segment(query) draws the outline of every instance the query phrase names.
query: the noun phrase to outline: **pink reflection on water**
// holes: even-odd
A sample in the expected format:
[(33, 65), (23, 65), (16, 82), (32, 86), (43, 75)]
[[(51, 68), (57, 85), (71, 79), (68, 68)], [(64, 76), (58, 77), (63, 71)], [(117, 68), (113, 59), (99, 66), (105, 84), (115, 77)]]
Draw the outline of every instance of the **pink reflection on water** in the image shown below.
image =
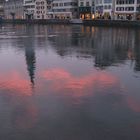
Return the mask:
[(16, 71), (14, 71), (12, 72), (4, 73), (0, 74), (0, 88), (3, 90), (11, 91), (12, 92), (19, 93), (19, 95), (31, 96), (32, 94), (32, 90), (31, 88), (30, 83), (26, 78), (25, 80), (25, 76), (21, 74)]
[(2, 97), (7, 97), (3, 99), (8, 99), (9, 107), (14, 107), (13, 114), (12, 112), (13, 123), (16, 128), (21, 129), (27, 129), (31, 128), (37, 123), (37, 119), (39, 115), (38, 110), (38, 106), (31, 100), (32, 98), (32, 89), (30, 81), (26, 79), (26, 76), (21, 73), (17, 71), (11, 71), (13, 72), (4, 73), (0, 74), (0, 88), (2, 92), (1, 92), (4, 96)]
[(22, 113), (19, 113), (15, 114), (15, 120), (14, 122), (17, 128), (22, 129), (27, 129), (31, 128), (36, 124), (38, 119), (37, 119), (39, 114), (38, 111), (37, 107), (34, 105), (36, 104), (28, 103), (23, 105), (21, 110), (19, 111)]
[(140, 104), (139, 100), (136, 99), (130, 96), (129, 95), (126, 99), (128, 105), (130, 109), (134, 111), (135, 112), (140, 112)]
[(63, 69), (56, 68), (58, 69), (52, 69), (46, 70), (40, 73), (41, 77), (45, 79), (51, 83), (50, 86), (51, 90), (56, 91), (63, 91), (67, 89), (68, 90), (72, 91), (74, 94), (75, 92), (74, 96), (83, 96), (90, 93), (92, 93), (88, 91), (92, 91), (95, 90), (93, 89), (98, 87), (99, 88), (101, 87), (105, 89), (113, 86), (117, 85), (118, 81), (118, 79), (114, 76), (109, 73), (105, 72), (92, 72), (87, 75), (85, 75), (77, 77), (73, 75), (69, 72)]

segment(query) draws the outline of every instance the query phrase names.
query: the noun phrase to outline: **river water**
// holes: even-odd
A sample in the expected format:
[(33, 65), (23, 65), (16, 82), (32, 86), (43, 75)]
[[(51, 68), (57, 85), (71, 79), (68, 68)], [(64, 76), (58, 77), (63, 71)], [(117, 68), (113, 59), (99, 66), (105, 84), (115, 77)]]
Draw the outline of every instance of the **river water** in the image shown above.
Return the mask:
[(86, 27), (75, 25), (72, 26), (62, 25), (3, 25), (0, 28), (0, 139), (3, 140), (140, 140), (140, 29), (118, 28), (90, 27)]

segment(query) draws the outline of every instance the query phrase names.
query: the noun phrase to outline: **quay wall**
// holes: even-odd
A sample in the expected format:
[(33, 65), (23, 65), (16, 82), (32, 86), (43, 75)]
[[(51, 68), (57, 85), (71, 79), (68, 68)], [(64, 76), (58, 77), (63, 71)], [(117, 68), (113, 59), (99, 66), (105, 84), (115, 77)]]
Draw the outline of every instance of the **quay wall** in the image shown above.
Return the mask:
[(88, 26), (104, 26), (113, 27), (111, 26), (120, 27), (140, 27), (140, 21), (135, 21), (121, 20), (84, 20), (83, 23), (83, 25)]
[[(120, 27), (140, 27), (140, 21), (134, 21), (118, 20), (83, 20), (83, 21), (82, 25), (80, 22), (79, 25), (90, 26), (102, 26), (113, 27), (111, 26)], [(13, 24), (45, 24), (43, 25), (48, 24), (77, 24), (79, 23), (74, 23), (70, 21), (72, 20), (64, 19), (65, 20), (60, 19), (56, 19), (40, 20), (16, 20), (18, 19), (14, 20), (4, 20), (3, 18), (2, 23), (4, 24), (8, 23)]]
[(4, 24), (8, 23), (17, 24), (70, 24), (70, 21), (65, 19), (65, 20), (54, 19), (42, 20), (26, 20), (20, 19), (22, 20), (18, 19), (12, 20), (7, 20), (3, 19), (2, 22)]

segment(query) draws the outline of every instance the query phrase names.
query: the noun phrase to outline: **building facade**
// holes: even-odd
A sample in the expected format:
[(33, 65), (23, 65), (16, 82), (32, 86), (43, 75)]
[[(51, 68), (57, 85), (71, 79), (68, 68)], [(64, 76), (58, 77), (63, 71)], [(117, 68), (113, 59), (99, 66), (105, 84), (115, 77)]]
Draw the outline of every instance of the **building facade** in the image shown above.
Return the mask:
[(35, 1), (35, 5), (34, 18), (37, 19), (46, 19), (47, 13), (46, 14), (47, 9), (46, 11), (47, 7), (47, 1), (45, 0), (37, 0)]
[(128, 20), (133, 20), (140, 19), (140, 0), (115, 0), (115, 19)]
[(52, 8), (53, 8), (52, 5), (52, 0), (36, 0), (35, 3), (35, 9), (34, 18), (37, 19), (49, 19), (53, 17), (53, 14), (52, 11), (53, 13)]
[(62, 19), (71, 19), (78, 18), (78, 0), (53, 0), (53, 18)]
[(79, 6), (78, 10), (80, 19), (94, 19), (95, 15), (94, 17), (95, 9), (95, 4), (94, 0), (79, 0), (78, 3), (78, 8)]
[(34, 19), (35, 17), (35, 0), (24, 0), (24, 18), (27, 19)]
[(47, 10), (47, 17), (46, 15), (47, 19), (52, 19), (53, 17), (53, 0), (47, 0), (47, 7), (46, 12)]
[(23, 19), (24, 17), (23, 1), (24, 0), (7, 0), (9, 1), (5, 1), (3, 6), (4, 12), (4, 18), (9, 19)]
[(114, 14), (114, 9), (115, 7), (114, 3), (115, 5), (114, 1), (115, 2), (114, 0), (95, 0), (95, 5), (96, 15), (95, 13), (97, 19), (98, 18), (109, 19), (113, 18)]

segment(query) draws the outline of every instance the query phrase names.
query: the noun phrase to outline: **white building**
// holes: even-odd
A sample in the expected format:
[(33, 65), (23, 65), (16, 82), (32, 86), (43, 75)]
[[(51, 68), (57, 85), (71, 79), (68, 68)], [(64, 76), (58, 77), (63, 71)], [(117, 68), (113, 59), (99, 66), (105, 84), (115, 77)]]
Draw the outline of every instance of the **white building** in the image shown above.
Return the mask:
[(140, 19), (140, 0), (115, 0), (115, 19), (129, 20), (133, 20)]
[(78, 12), (79, 10), (79, 15), (80, 19), (94, 19), (94, 17), (95, 9), (94, 11), (95, 5), (94, 0), (79, 0), (78, 3), (78, 8), (79, 6)]
[(52, 0), (36, 0), (35, 3), (35, 9), (34, 18), (37, 19), (48, 19), (52, 18), (52, 13), (53, 15), (52, 10)]
[(63, 19), (67, 19), (76, 18), (78, 17), (78, 0), (53, 0), (53, 18)]
[(35, 15), (34, 16), (35, 12), (35, 0), (24, 0), (24, 18), (27, 19), (34, 19)]
[(47, 14), (47, 19), (49, 19), (53, 18), (53, 0), (47, 0), (47, 10), (46, 8)]
[(96, 18), (103, 18), (108, 19), (109, 18), (113, 18), (114, 10), (114, 0), (95, 0), (95, 6), (96, 14)]
[(46, 19), (47, 13), (46, 14), (47, 5), (47, 1), (45, 0), (36, 0), (35, 3), (35, 7), (34, 18), (37, 19)]
[(7, 19), (23, 19), (24, 17), (23, 2), (23, 0), (8, 0), (4, 2), (4, 17)]

